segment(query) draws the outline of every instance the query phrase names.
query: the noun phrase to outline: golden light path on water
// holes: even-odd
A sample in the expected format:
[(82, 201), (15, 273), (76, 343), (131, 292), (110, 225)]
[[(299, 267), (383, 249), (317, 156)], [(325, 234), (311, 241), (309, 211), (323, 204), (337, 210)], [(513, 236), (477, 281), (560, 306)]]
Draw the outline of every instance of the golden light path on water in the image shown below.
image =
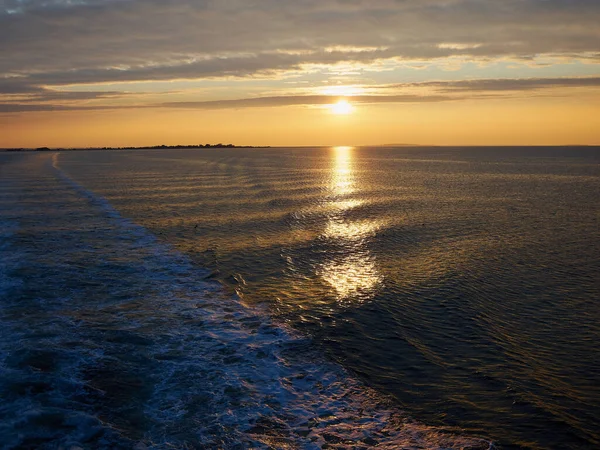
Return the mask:
[(318, 271), (321, 278), (335, 289), (339, 303), (351, 303), (362, 302), (372, 299), (383, 280), (377, 268), (375, 257), (370, 251), (367, 245), (367, 240), (382, 224), (370, 220), (352, 221), (347, 218), (345, 213), (365, 203), (365, 200), (353, 198), (361, 191), (357, 188), (352, 157), (354, 149), (350, 147), (336, 147), (332, 149), (333, 159), (330, 187), (329, 217), (323, 235), (341, 249), (333, 253), (326, 262), (322, 264)]

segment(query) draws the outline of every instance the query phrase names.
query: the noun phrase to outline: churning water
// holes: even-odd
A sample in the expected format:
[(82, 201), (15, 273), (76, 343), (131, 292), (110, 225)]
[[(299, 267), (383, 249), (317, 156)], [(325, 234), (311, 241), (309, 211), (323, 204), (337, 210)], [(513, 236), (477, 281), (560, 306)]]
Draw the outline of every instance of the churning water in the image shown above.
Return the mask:
[(7, 448), (72, 446), (140, 448), (349, 448), (488, 448), (484, 435), (505, 448), (594, 448), (600, 445), (600, 226), (600, 149), (590, 148), (339, 148), (26, 153), (0, 155), (0, 286), (2, 330), (0, 337), (0, 435)]

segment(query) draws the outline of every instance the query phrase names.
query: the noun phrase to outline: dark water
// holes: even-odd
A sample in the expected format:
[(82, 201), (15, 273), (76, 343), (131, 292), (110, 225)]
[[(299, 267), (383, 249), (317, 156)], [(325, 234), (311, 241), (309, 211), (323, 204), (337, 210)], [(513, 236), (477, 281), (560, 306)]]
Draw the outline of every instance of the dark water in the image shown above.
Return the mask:
[[(62, 349), (66, 334), (75, 335), (77, 357), (48, 355), (49, 365), (73, 364), (73, 382), (83, 390), (112, 377), (140, 387), (131, 399), (81, 396), (93, 421), (128, 407), (117, 437), (132, 442), (200, 442), (198, 436), (173, 437), (174, 429), (195, 429), (189, 424), (211, 418), (216, 429), (199, 433), (221, 443), (228, 436), (255, 446), (256, 410), (239, 406), (241, 399), (264, 406), (261, 415), (285, 423), (285, 433), (270, 423), (265, 434), (293, 448), (308, 448), (302, 439), (318, 398), (330, 404), (328, 411), (353, 430), (363, 413), (350, 417), (341, 412), (361, 408), (377, 395), (358, 385), (355, 376), (383, 394), (389, 394), (412, 417), (431, 426), (463, 428), (468, 434), (489, 436), (504, 448), (597, 448), (600, 444), (600, 305), (600, 148), (338, 148), (334, 149), (254, 149), (61, 153), (49, 168), (48, 155), (1, 156), (10, 179), (4, 187), (6, 208), (13, 229), (6, 241), (35, 261), (36, 270), (16, 268), (4, 284), (32, 304), (53, 291), (60, 300), (45, 299), (36, 329), (45, 330), (48, 309), (57, 308), (74, 324), (48, 325), (57, 336), (18, 337), (19, 342), (56, 339)], [(386, 440), (390, 432), (381, 428), (395, 414), (393, 405), (374, 407), (384, 417), (364, 425), (375, 441), (398, 449), (415, 427)], [(292, 387), (293, 373), (307, 371), (318, 380), (336, 377), (334, 394), (309, 386), (309, 399), (297, 400), (304, 387)], [(210, 336), (228, 349), (214, 357), (205, 330), (192, 327), (199, 309), (212, 311)], [(282, 378), (297, 403), (293, 406), (278, 397), (279, 406), (270, 405), (267, 393)], [(262, 332), (250, 334), (257, 342), (247, 343), (245, 323), (276, 332), (289, 351), (286, 355)], [(351, 448), (349, 443), (337, 442), (328, 431), (312, 431), (313, 443)], [(23, 319), (10, 306), (8, 339), (13, 342)], [(166, 389), (157, 381), (179, 365), (187, 371)], [(225, 422), (223, 411), (234, 411), (237, 436), (229, 430), (214, 431)], [(232, 373), (238, 383), (205, 382), (208, 373)], [(355, 374), (350, 375), (311, 354), (316, 348)], [(72, 264), (81, 272), (56, 278), (56, 264)], [(430, 434), (423, 447), (461, 446), (460, 438), (442, 445)], [(32, 366), (27, 361), (6, 354), (12, 371)], [(217, 278), (237, 294), (242, 303), (228, 297), (211, 280)], [(114, 371), (96, 373), (85, 366), (111, 366), (103, 358), (118, 361)], [(65, 240), (77, 238), (71, 254), (57, 259)], [(190, 389), (210, 405), (210, 412), (188, 399)], [(255, 348), (274, 360), (257, 368)], [(62, 234), (40, 228), (48, 216)], [(280, 322), (312, 338), (306, 344)], [(353, 398), (350, 407), (335, 404), (338, 397)], [(147, 367), (148, 375), (136, 380), (137, 367)], [(198, 302), (198, 291), (205, 307), (190, 308), (189, 301)], [(227, 340), (228, 327), (236, 327), (236, 340)], [(284, 419), (294, 411), (305, 421)], [(89, 266), (88, 259), (109, 261), (105, 264)], [(175, 362), (160, 357), (167, 347)], [(133, 350), (139, 362), (123, 358)], [(82, 409), (66, 404), (65, 411)]]

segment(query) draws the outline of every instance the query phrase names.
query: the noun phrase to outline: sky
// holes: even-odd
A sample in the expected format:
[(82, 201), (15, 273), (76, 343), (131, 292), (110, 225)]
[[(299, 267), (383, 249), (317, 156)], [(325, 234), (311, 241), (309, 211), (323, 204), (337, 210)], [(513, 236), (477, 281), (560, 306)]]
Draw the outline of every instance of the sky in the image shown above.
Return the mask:
[(225, 143), (280, 146), (329, 145), (600, 145), (600, 0), (0, 0), (0, 147), (64, 147), (127, 146)]

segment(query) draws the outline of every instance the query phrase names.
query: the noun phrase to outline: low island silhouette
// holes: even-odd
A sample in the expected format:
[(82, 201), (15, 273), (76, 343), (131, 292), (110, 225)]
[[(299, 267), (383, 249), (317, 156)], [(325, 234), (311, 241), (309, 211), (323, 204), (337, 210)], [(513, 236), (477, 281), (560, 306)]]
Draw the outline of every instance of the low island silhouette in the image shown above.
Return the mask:
[(0, 150), (7, 151), (54, 151), (77, 150), (139, 150), (162, 149), (195, 149), (212, 148), (216, 149), (225, 148), (270, 148), (270, 146), (258, 146), (226, 144), (219, 143), (217, 144), (179, 145), (167, 145), (141, 146), (108, 147), (69, 147), (71, 148), (61, 147), (52, 148), (48, 147), (28, 148), (5, 148)]

